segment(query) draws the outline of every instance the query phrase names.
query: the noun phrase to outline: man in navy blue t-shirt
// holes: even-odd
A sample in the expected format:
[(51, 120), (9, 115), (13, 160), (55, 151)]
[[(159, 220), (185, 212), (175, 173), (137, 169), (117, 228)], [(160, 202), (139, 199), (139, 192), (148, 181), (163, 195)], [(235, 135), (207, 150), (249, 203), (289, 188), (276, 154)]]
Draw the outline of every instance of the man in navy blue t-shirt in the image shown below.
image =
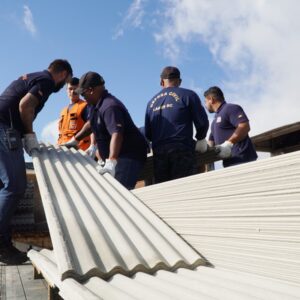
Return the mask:
[[(195, 173), (195, 150), (204, 153), (207, 149), (207, 143), (205, 139), (209, 125), (207, 115), (204, 108), (201, 104), (199, 96), (191, 90), (185, 89), (180, 87), (181, 81), (179, 68), (169, 66), (164, 68), (161, 74), (161, 86), (164, 88), (150, 100), (147, 106), (145, 118), (145, 137), (152, 143), (154, 167), (154, 177), (156, 183), (162, 182), (191, 175)], [(195, 126), (197, 143), (193, 138), (193, 125)]]
[(252, 142), (248, 135), (250, 128), (249, 121), (244, 111), (240, 106), (226, 102), (222, 90), (218, 87), (211, 87), (204, 93), (206, 108), (211, 113), (215, 113), (214, 119), (211, 125), (211, 133), (209, 137), (209, 143), (211, 146), (216, 145), (220, 150), (219, 157), (223, 159), (223, 166), (226, 167), (252, 161), (257, 159), (256, 151)]
[(133, 189), (146, 159), (147, 151), (147, 145), (145, 139), (133, 122), (129, 113), (123, 103), (107, 91), (105, 87), (103, 78), (97, 72), (88, 72), (81, 77), (77, 91), (78, 94), (81, 94), (90, 106), (90, 111), (89, 120), (84, 126), (81, 131), (74, 136), (70, 141), (64, 144), (67, 147), (76, 147), (81, 140), (92, 132), (94, 133), (101, 159), (106, 163), (98, 170), (100, 174), (109, 173), (113, 176), (128, 189)]
[(10, 222), (19, 200), (23, 196), (26, 185), (26, 171), (21, 138), (23, 138), (25, 151), (30, 155), (34, 149), (38, 149), (39, 145), (35, 134), (33, 131), (33, 121), (44, 105), (51, 93), (59, 91), (72, 76), (72, 69), (69, 63), (65, 60), (58, 59), (52, 62), (49, 66), (47, 70), (23, 75), (9, 85), (0, 96), (0, 262), (8, 264), (18, 264), (27, 260), (26, 254), (18, 251), (11, 243), (11, 232)]

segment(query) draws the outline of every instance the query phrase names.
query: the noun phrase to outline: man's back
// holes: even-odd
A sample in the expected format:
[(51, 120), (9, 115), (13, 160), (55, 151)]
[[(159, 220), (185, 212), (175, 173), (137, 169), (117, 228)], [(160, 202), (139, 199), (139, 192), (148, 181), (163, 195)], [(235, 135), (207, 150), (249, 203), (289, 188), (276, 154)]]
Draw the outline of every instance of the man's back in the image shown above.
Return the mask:
[(194, 149), (195, 144), (193, 138), (193, 123), (200, 124), (204, 123), (207, 118), (206, 114), (196, 93), (190, 90), (179, 87), (168, 87), (165, 88), (151, 99), (147, 106), (145, 125), (145, 132), (148, 139), (152, 141), (152, 146), (154, 149), (167, 145), (182, 144), (189, 148)]
[(195, 92), (179, 87), (182, 81), (180, 72), (177, 67), (167, 66), (162, 71), (160, 75), (160, 84), (164, 89), (152, 98), (147, 106), (145, 120), (145, 136), (152, 143), (154, 175), (155, 181), (157, 183), (192, 175), (195, 173), (195, 149), (196, 142), (193, 137), (193, 126), (195, 124), (197, 144), (201, 143), (207, 145), (205, 139), (208, 128), (208, 119), (205, 111), (198, 96)]

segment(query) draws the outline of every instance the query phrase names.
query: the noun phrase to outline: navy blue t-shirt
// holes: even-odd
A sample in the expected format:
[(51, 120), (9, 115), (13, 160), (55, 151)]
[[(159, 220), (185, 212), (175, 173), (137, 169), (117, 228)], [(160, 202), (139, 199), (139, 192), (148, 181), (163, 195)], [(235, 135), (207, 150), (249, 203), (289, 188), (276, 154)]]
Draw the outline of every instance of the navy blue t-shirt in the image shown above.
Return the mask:
[(207, 115), (201, 103), (199, 96), (191, 90), (178, 87), (169, 87), (162, 90), (151, 99), (147, 106), (145, 121), (145, 135), (152, 143), (153, 150), (156, 151), (163, 147), (164, 149), (182, 147), (194, 150), (195, 146), (195, 141), (193, 138), (193, 123), (195, 126), (196, 132), (195, 136), (197, 140), (205, 139), (209, 125), (209, 124)]
[(39, 104), (35, 109), (35, 117), (40, 111), (43, 107), (48, 98), (53, 91), (55, 86), (55, 83), (50, 73), (46, 70), (42, 71), (28, 74), (22, 76), (16, 80), (11, 83), (4, 91), (0, 96), (0, 121), (10, 126), (10, 115), (9, 111), (11, 112), (13, 127), (19, 131), (19, 132), (23, 133), (23, 126), (19, 111), (19, 104), (22, 98), (28, 93), (32, 94), (39, 100)]
[[(240, 123), (250, 122), (249, 121), (243, 109), (238, 105), (227, 103), (224, 101), (218, 109), (216, 113), (213, 121), (211, 125), (211, 133), (208, 139), (212, 141), (217, 145), (221, 144), (230, 138)], [(257, 154), (253, 144), (251, 140), (247, 134), (245, 139), (233, 145), (232, 152), (232, 158), (224, 159), (223, 162), (224, 167), (236, 164), (252, 161), (257, 159)]]
[(111, 137), (113, 133), (123, 133), (123, 141), (119, 156), (121, 158), (130, 158), (145, 161), (147, 156), (147, 145), (145, 139), (133, 122), (129, 113), (123, 103), (105, 90), (104, 94), (97, 104), (98, 105), (90, 107), (90, 113), (89, 117), (92, 129), (95, 136), (100, 154), (103, 160), (109, 157), (109, 150)]

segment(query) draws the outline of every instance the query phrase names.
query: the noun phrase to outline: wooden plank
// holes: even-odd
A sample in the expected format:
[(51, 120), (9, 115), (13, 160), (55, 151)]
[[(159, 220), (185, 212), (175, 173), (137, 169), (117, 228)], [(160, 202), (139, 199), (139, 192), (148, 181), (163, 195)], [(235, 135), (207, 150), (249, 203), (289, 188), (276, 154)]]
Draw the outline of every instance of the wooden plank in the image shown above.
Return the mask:
[(5, 266), (0, 264), (0, 299), (2, 300), (6, 300), (6, 296), (5, 279)]
[(260, 134), (252, 137), (251, 138), (254, 143), (254, 144), (258, 143), (275, 138), (281, 136), (300, 130), (300, 122), (296, 122), (291, 124), (285, 125), (281, 127), (276, 128)]
[(23, 264), (25, 265), (12, 266), (8, 266), (0, 265), (0, 300), (43, 300), (47, 299), (48, 294), (47, 285), (44, 280), (34, 280), (33, 275), (33, 266), (30, 264)]
[(33, 277), (35, 280), (38, 279), (43, 279), (44, 278), (42, 273), (38, 271), (35, 267), (33, 267), (34, 271), (33, 272)]
[(59, 294), (59, 290), (57, 288), (53, 288), (49, 286), (48, 287), (48, 300), (62, 300), (62, 299)]
[(5, 267), (6, 271), (6, 278), (5, 282), (6, 294), (6, 300), (22, 300), (26, 299), (22, 283), (20, 277), (19, 271), (17, 266), (7, 266)]
[(30, 265), (19, 265), (18, 268), (21, 280), (25, 294), (26, 299), (38, 300), (42, 300), (47, 299), (47, 294), (48, 292), (42, 280), (34, 280), (34, 272), (33, 267), (30, 263)]
[(16, 233), (16, 231), (13, 235), (13, 240), (16, 242), (22, 243), (33, 246), (41, 248), (45, 248), (51, 250), (53, 249), (51, 239), (49, 233), (37, 232), (28, 232)]
[(42, 279), (41, 280), (46, 289), (48, 290), (48, 283), (47, 282), (44, 278)]

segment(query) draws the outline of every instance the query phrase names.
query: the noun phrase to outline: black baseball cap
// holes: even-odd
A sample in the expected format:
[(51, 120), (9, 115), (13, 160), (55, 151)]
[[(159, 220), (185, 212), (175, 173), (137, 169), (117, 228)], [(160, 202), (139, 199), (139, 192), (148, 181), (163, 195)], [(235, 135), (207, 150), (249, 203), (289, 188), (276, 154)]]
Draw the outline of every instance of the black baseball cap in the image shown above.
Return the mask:
[(160, 76), (162, 80), (163, 79), (180, 79), (180, 72), (178, 68), (172, 66), (168, 66), (164, 68)]
[(86, 73), (80, 78), (78, 88), (76, 89), (76, 93), (78, 94), (82, 94), (85, 89), (92, 87), (92, 88), (100, 85), (104, 85), (105, 83), (105, 82), (102, 76), (100, 74), (91, 71)]

